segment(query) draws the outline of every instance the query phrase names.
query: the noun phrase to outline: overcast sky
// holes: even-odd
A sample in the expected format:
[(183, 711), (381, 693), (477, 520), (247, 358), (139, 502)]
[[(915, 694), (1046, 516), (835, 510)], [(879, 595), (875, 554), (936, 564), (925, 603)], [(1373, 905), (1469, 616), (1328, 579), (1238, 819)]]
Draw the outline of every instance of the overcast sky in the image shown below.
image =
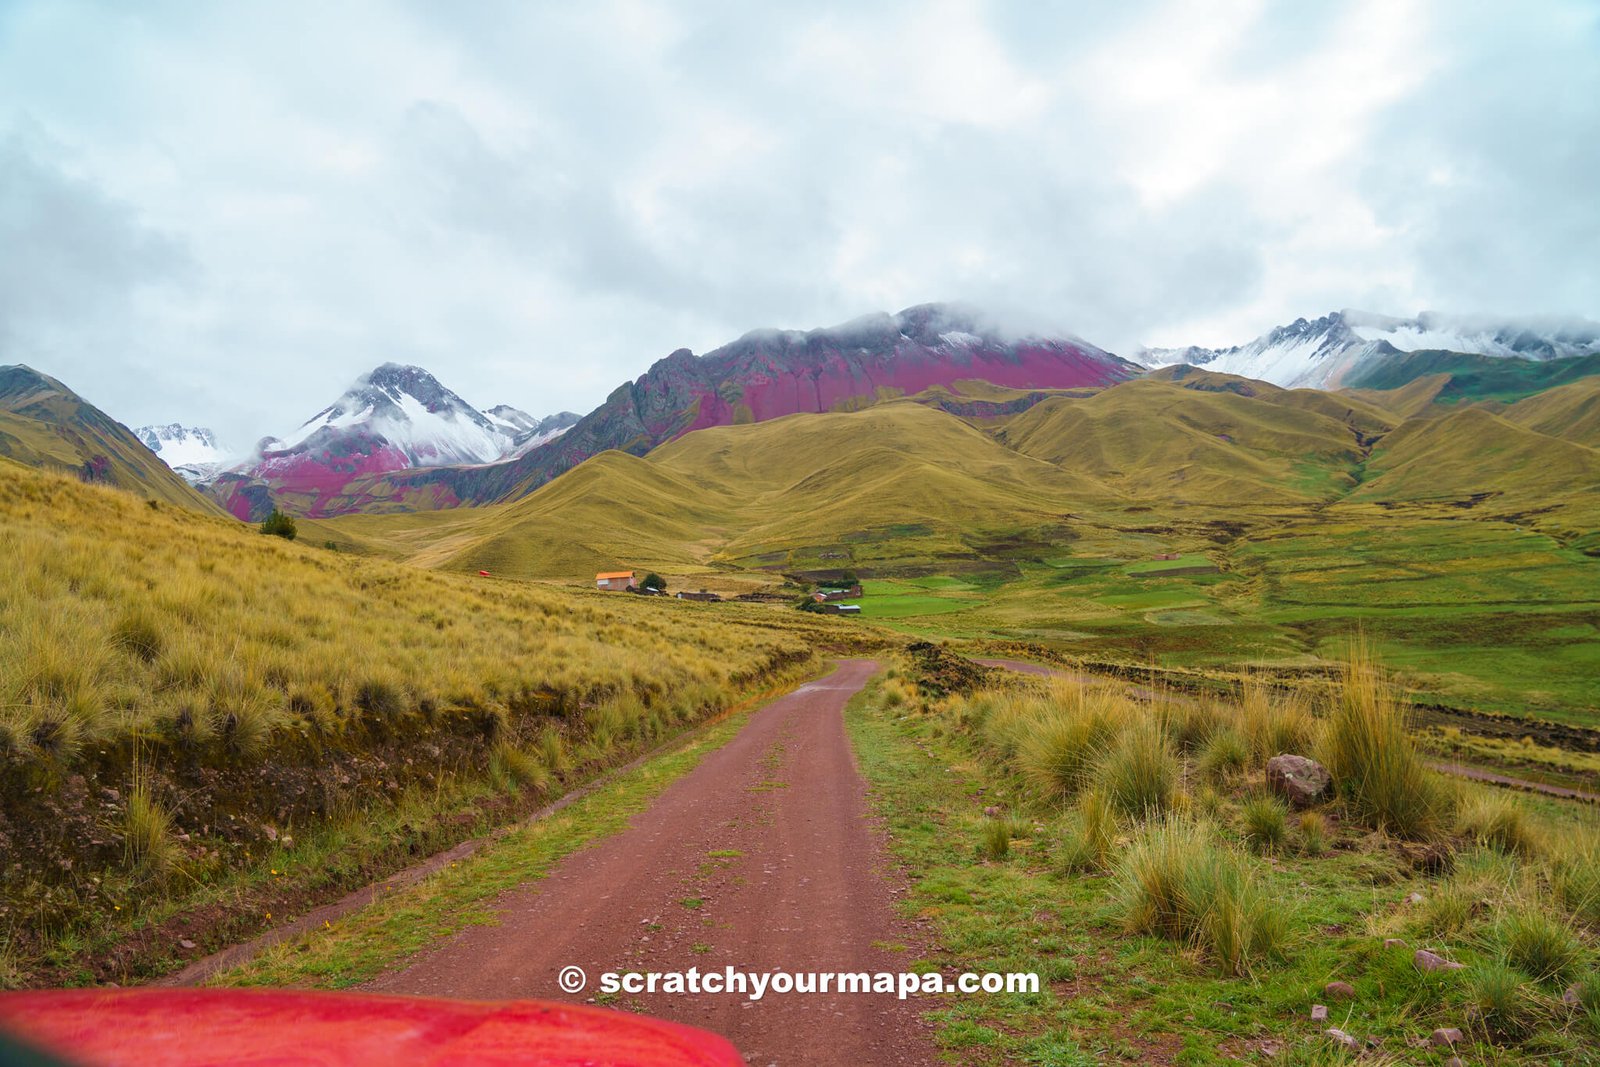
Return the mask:
[(1596, 0), (1128, 3), (547, 3), (84, 3), (0, 1), (0, 363), (24, 362), (59, 377), (124, 422), (211, 423), (235, 448), (294, 427), (379, 361), (419, 362), (474, 404), (585, 411), (677, 346), (703, 352), (758, 326), (807, 328), (941, 298), (974, 303), (1019, 326), (1070, 330), (1105, 347), (1240, 343), (1279, 323), (1350, 306), (1399, 315), (1433, 310), (1600, 316), (1600, 5)]

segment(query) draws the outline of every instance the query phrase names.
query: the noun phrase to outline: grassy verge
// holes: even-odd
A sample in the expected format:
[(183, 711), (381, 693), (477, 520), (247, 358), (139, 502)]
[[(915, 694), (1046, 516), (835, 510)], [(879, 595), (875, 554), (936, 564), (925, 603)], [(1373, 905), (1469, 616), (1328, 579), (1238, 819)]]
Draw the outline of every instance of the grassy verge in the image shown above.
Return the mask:
[(632, 816), (646, 809), (656, 796), (738, 732), (756, 708), (751, 705), (695, 733), (682, 744), (622, 774), (554, 815), (515, 829), (503, 839), (409, 887), (393, 891), (374, 904), (320, 929), (279, 943), (254, 960), (216, 976), (210, 984), (233, 986), (286, 986), (339, 989), (357, 985), (399, 964), (408, 956), (471, 925), (494, 924), (493, 899), (503, 891), (545, 876), (561, 859), (597, 839), (623, 830)]
[[(1347, 1054), (1323, 1033), (1330, 1026), (1379, 1042), (1364, 1062), (1444, 1063), (1451, 1051), (1425, 1045), (1435, 1027), (1460, 1027), (1467, 1035), (1456, 1051), (1472, 1062), (1597, 1062), (1600, 1014), (1559, 998), (1595, 961), (1596, 917), (1580, 857), (1544, 861), (1536, 852), (1545, 842), (1594, 832), (1592, 812), (1543, 800), (1508, 798), (1463, 786), (1459, 802), (1464, 828), (1442, 831), (1455, 873), (1428, 869), (1436, 851), (1370, 830), (1337, 800), (1303, 823), (1260, 802), (1246, 733), (1232, 762), (1220, 742), (1209, 782), (1186, 755), (1166, 817), (1116, 820), (1102, 856), (1094, 857), (1086, 805), (1047, 800), (1016, 757), (998, 753), (956, 701), (924, 702), (904, 675), (864, 692), (846, 710), (848, 728), (897, 854), (913, 875), (907, 909), (934, 924), (943, 949), (935, 964), (959, 970), (1037, 971), (1045, 984), (1039, 996), (970, 998), (936, 1012), (941, 1041), (955, 1062), (1057, 1064), (1107, 1062), (1337, 1062)], [(1266, 944), (1229, 955), (1225, 930), (1164, 931), (1161, 917), (1143, 933), (1130, 894), (1130, 855), (1149, 849), (1164, 820), (1179, 817), (1208, 829), (1185, 867), (1211, 866), (1225, 883), (1231, 866), (1254, 889), (1235, 899), (1245, 927), (1252, 907), (1266, 914)], [(1421, 972), (1412, 959), (1422, 947), (1467, 965), (1461, 971)], [(1536, 977), (1538, 951), (1575, 952), (1555, 973)], [(1344, 1000), (1326, 986), (1348, 982), (1355, 996)], [(1314, 1003), (1329, 1008), (1326, 1022), (1310, 1018)], [(1592, 977), (1581, 996), (1596, 997)]]

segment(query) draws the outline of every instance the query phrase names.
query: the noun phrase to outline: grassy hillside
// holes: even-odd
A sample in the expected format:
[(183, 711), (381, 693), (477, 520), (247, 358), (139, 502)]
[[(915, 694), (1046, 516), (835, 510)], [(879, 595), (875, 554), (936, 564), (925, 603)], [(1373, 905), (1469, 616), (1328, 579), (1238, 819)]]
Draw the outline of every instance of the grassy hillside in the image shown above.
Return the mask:
[[(998, 528), (1009, 532), (1057, 523), (1069, 501), (1108, 491), (1067, 470), (1019, 456), (955, 416), (909, 401), (895, 401), (859, 413), (794, 416), (754, 425), (713, 428), (685, 436), (642, 459), (615, 452), (603, 454), (519, 502), (487, 511), (473, 525), (474, 535), (455, 527), (410, 558), (462, 570), (487, 569), (519, 576), (572, 577), (623, 564), (691, 576), (763, 566), (804, 566), (845, 543), (854, 557), (895, 561), (930, 556), (977, 557), (972, 546)], [(430, 520), (351, 523), (337, 519), (331, 528), (356, 531), (389, 524), (420, 528)]]
[(1568, 502), (1588, 516), (1595, 514), (1600, 490), (1600, 451), (1539, 432), (1475, 406), (1434, 419), (1412, 420), (1384, 438), (1370, 458), (1361, 487), (1349, 495), (1351, 500), (1468, 500), (1483, 494), (1522, 506), (1547, 508)]
[(0, 455), (26, 465), (72, 473), (80, 479), (130, 490), (150, 499), (220, 515), (220, 508), (187, 484), (128, 430), (54, 379), (23, 365), (0, 367)]
[(1178, 502), (1288, 500), (1303, 501), (1335, 498), (1353, 486), (1362, 451), (1355, 428), (1324, 413), (1282, 403), (1279, 390), (1265, 397), (1179, 387), (1148, 379), (1104, 391), (1084, 399), (1049, 400), (1012, 419), (996, 437), (1019, 452), (1076, 471), (1089, 472), (1132, 497)]
[(1579, 356), (1545, 361), (1496, 357), (1447, 351), (1421, 350), (1392, 357), (1347, 377), (1344, 385), (1353, 389), (1386, 390), (1399, 389), (1421, 378), (1442, 374), (1449, 376), (1435, 395), (1435, 401), (1446, 403), (1492, 399), (1506, 401), (1527, 397), (1544, 390), (1600, 374), (1600, 355)]
[[(131, 494), (0, 460), (0, 842), (8, 867), (0, 892), (0, 984), (20, 952), (35, 967), (69, 967), (93, 930), (114, 937), (185, 900), (242, 930), (262, 920), (216, 902), (287, 834), (304, 839), (351, 822), (387, 828), (354, 846), (337, 872), (306, 871), (307, 891), (337, 889), (340, 878), (378, 877), (360, 847), (400, 854), (470, 832), (490, 816), (474, 797), (487, 781), (521, 786), (531, 801), (714, 712), (811, 659), (815, 649), (858, 639), (860, 630), (799, 613), (569, 591), (434, 572), (283, 541), (232, 521), (154, 505)], [(129, 961), (104, 950), (93, 957), (115, 973)], [(443, 810), (468, 803), (464, 822), (444, 820)], [(388, 826), (384, 812), (409, 811)]]
[(1017, 414), (973, 424), (946, 411), (902, 399), (860, 413), (805, 416), (691, 434), (642, 458), (607, 454), (518, 503), (461, 516), (363, 517), (329, 524), (338, 533), (430, 566), (586, 583), (597, 569), (619, 565), (660, 570), (672, 584), (738, 589), (783, 573), (823, 575), (850, 567), (871, 578), (863, 616), (906, 632), (975, 639), (1023, 639), (1102, 659), (1183, 667), (1252, 662), (1292, 669), (1320, 664), (1351, 631), (1365, 630), (1414, 692), (1433, 699), (1583, 720), (1592, 717), (1592, 678), (1600, 669), (1600, 516), (1594, 450), (1583, 443), (1595, 388), (1583, 381), (1510, 405), (1436, 406), (1420, 392), (1337, 394), (1290, 390), (1210, 372), (1174, 370), (1096, 393), (1052, 396)]
[(1592, 448), (1600, 449), (1600, 376), (1587, 378), (1520, 400), (1503, 411), (1502, 415), (1510, 421), (1531, 430)]

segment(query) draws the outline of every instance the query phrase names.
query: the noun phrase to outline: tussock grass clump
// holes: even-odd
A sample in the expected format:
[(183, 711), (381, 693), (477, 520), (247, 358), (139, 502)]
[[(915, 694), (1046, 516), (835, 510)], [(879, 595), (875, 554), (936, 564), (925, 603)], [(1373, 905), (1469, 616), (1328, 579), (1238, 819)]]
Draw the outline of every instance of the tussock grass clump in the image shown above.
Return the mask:
[(1287, 918), (1256, 881), (1243, 857), (1219, 844), (1214, 826), (1168, 817), (1146, 823), (1124, 852), (1115, 870), (1117, 907), (1128, 930), (1194, 944), (1223, 974), (1243, 975), (1254, 962), (1279, 953), (1287, 938)]
[(1247, 798), (1241, 806), (1240, 812), (1246, 841), (1259, 851), (1270, 852), (1280, 849), (1287, 839), (1287, 827), (1288, 809), (1281, 799), (1270, 794), (1256, 793)]
[(1217, 733), (1225, 728), (1232, 717), (1231, 711), (1213, 701), (1167, 700), (1160, 703), (1158, 714), (1165, 728), (1180, 751), (1187, 754), (1203, 750)]
[(1566, 835), (1552, 847), (1551, 880), (1555, 898), (1568, 912), (1586, 922), (1600, 925), (1600, 833), (1592, 832)]
[(1542, 834), (1525, 807), (1517, 798), (1505, 793), (1482, 791), (1466, 797), (1456, 812), (1456, 830), (1473, 839), (1476, 843), (1525, 857), (1536, 855), (1543, 850)]
[(1466, 885), (1453, 881), (1435, 886), (1425, 897), (1416, 923), (1422, 932), (1435, 937), (1451, 937), (1461, 934), (1469, 928), (1482, 904), (1480, 897)]
[(165, 647), (166, 636), (154, 611), (146, 604), (138, 603), (125, 608), (113, 629), (113, 636), (120, 646), (145, 663), (151, 663), (159, 659)]
[(495, 744), (490, 756), (490, 772), (495, 781), (503, 787), (531, 788), (541, 793), (548, 789), (551, 778), (549, 770), (537, 756), (526, 751), (503, 739)]
[(1473, 968), (1469, 981), (1469, 1019), (1471, 1028), (1492, 1039), (1515, 1041), (1527, 1036), (1538, 1024), (1541, 1014), (1538, 999), (1525, 974), (1499, 961), (1488, 961)]
[(1072, 823), (1063, 841), (1061, 855), (1062, 864), (1069, 870), (1091, 870), (1107, 868), (1115, 847), (1117, 828), (1116, 816), (1103, 793), (1092, 789), (1080, 795)]
[(561, 733), (551, 725), (541, 731), (537, 744), (537, 748), (544, 765), (556, 774), (566, 773), (571, 767), (571, 759), (566, 742)]
[(1574, 974), (1584, 954), (1583, 946), (1570, 926), (1556, 919), (1541, 908), (1525, 904), (1501, 914), (1495, 926), (1494, 939), (1508, 963), (1538, 982), (1561, 982)]
[(1181, 778), (1181, 766), (1168, 738), (1153, 718), (1148, 718), (1125, 729), (1094, 771), (1095, 786), (1113, 810), (1126, 817), (1138, 819), (1166, 812), (1173, 806)]
[(178, 856), (178, 846), (173, 836), (171, 814), (153, 795), (148, 779), (139, 776), (130, 790), (122, 821), (125, 860), (130, 870), (154, 876), (161, 876), (173, 868)]
[[(1106, 755), (1116, 737), (1138, 714), (1125, 696), (1076, 684), (1057, 682), (1046, 700), (1019, 701), (1005, 708), (1003, 714), (1015, 741), (1015, 752), (1026, 778), (1047, 798), (1061, 801), (1074, 796), (1095, 774), (1096, 767)], [(1160, 733), (1152, 721), (1148, 730)]]
[(1208, 782), (1220, 784), (1244, 772), (1250, 761), (1250, 744), (1247, 738), (1236, 729), (1230, 727), (1216, 731), (1199, 750), (1196, 763), (1201, 774)]
[(1273, 694), (1259, 679), (1249, 678), (1242, 688), (1237, 718), (1239, 730), (1249, 743), (1251, 759), (1255, 765), (1261, 766), (1273, 756), (1286, 753), (1303, 754), (1309, 750), (1315, 734), (1315, 723), (1301, 696)]
[(1319, 754), (1353, 814), (1374, 827), (1411, 839), (1428, 839), (1440, 832), (1449, 810), (1449, 795), (1424, 763), (1408, 732), (1399, 701), (1364, 645), (1353, 644), (1334, 694), (1333, 705), (1322, 732)]
[(980, 858), (993, 862), (1003, 861), (1011, 855), (1012, 828), (1006, 820), (991, 819), (984, 823), (977, 849)]
[(1327, 847), (1327, 821), (1321, 813), (1309, 811), (1301, 814), (1298, 820), (1298, 827), (1302, 851), (1308, 855), (1315, 856), (1323, 854)]

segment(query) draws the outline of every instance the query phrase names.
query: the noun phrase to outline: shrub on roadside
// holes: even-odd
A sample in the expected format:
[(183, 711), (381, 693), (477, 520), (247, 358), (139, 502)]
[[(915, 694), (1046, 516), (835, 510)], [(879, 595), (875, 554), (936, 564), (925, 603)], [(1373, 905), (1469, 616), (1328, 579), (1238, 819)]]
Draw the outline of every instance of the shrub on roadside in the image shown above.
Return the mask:
[(1149, 821), (1136, 835), (1115, 867), (1116, 906), (1128, 930), (1194, 944), (1223, 974), (1242, 975), (1257, 961), (1279, 953), (1287, 939), (1287, 921), (1279, 905), (1266, 894), (1252, 874), (1244, 857), (1219, 844), (1213, 826), (1170, 817)]
[(1096, 787), (1113, 810), (1124, 817), (1139, 819), (1166, 812), (1174, 805), (1181, 777), (1181, 766), (1168, 738), (1153, 718), (1147, 718), (1124, 730), (1093, 772)]
[(1449, 795), (1427, 768), (1410, 737), (1399, 702), (1364, 646), (1353, 645), (1334, 693), (1333, 706), (1322, 731), (1320, 756), (1353, 814), (1368, 824), (1406, 838), (1427, 839), (1439, 833), (1449, 812)]

